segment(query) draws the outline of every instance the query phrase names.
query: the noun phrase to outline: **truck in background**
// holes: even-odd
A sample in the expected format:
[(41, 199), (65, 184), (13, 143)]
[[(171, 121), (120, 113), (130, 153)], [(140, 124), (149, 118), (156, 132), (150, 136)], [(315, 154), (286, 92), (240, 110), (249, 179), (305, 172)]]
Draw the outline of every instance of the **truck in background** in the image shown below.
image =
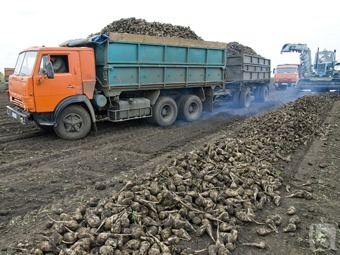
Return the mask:
[(298, 64), (281, 64), (276, 66), (273, 71), (274, 77), (273, 76), (275, 88), (277, 90), (283, 89), (284, 90), (288, 88), (286, 87), (295, 87), (297, 84), (299, 80), (300, 76), (300, 65)]
[(20, 53), (13, 74), (10, 78), (8, 96), (10, 104), (6, 107), (8, 115), (23, 124), (33, 121), (42, 129), (53, 129), (60, 138), (72, 140), (83, 138), (92, 130), (96, 130), (96, 121), (105, 117), (108, 121), (117, 122), (143, 118), (149, 118), (155, 124), (161, 126), (171, 126), (178, 117), (186, 121), (196, 121), (201, 117), (202, 111), (212, 111), (215, 97), (232, 97), (237, 107), (248, 107), (252, 97), (263, 102), (268, 101), (268, 89), (270, 81), (270, 60), (257, 56), (243, 55), (227, 59), (225, 43), (200, 41), (177, 38), (167, 38), (128, 34), (111, 33), (107, 35), (100, 35), (89, 38), (68, 41), (57, 47), (35, 47), (26, 49)]

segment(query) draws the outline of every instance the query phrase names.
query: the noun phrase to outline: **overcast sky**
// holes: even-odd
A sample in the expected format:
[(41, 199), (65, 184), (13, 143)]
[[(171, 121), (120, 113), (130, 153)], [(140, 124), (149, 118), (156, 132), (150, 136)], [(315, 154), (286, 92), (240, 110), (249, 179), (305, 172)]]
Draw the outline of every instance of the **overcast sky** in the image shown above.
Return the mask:
[(92, 33), (99, 32), (102, 28), (116, 20), (133, 17), (144, 19), (149, 22), (155, 21), (175, 25), (188, 26), (199, 36), (207, 41), (231, 42), (235, 41), (252, 48), (259, 54), (270, 59), (273, 67), (278, 64), (287, 63), (299, 63), (298, 53), (279, 54), (284, 43), (306, 43), (314, 54), (318, 48), (332, 50), (336, 49), (340, 52), (340, 1), (332, 0), (324, 0), (320, 2), (303, 0), (286, 0), (282, 1), (264, 0), (241, 0), (235, 1), (221, 0), (199, 1), (171, 0), (167, 1), (157, 0), (90, 1), (64, 0), (49, 1), (43, 0), (8, 0), (1, 3), (0, 23), (1, 27), (0, 54), (0, 72), (4, 72), (4, 67), (14, 67), (19, 51), (31, 46), (56, 46), (69, 39), (85, 38)]

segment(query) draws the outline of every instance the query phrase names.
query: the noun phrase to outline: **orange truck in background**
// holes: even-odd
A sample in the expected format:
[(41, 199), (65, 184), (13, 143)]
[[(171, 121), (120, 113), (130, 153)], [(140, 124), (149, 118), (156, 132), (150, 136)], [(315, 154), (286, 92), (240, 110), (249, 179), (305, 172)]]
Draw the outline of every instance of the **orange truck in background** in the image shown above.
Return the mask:
[(280, 64), (273, 70), (274, 76), (274, 81), (275, 89), (279, 90), (282, 89), (287, 89), (287, 87), (291, 87), (296, 86), (299, 80), (300, 74), (300, 65), (296, 64)]

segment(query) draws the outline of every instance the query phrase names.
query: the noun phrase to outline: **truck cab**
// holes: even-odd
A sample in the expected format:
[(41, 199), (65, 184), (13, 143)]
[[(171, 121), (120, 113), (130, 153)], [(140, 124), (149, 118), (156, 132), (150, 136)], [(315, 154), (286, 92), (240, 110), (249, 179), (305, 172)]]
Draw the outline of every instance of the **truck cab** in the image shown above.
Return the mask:
[(279, 90), (282, 89), (287, 89), (287, 87), (292, 87), (296, 86), (297, 82), (299, 81), (300, 73), (300, 66), (296, 64), (282, 64), (277, 66), (273, 71), (274, 75), (274, 81), (275, 89)]
[[(28, 120), (33, 120), (41, 127), (45, 129), (53, 128), (57, 128), (58, 124), (58, 116), (62, 113), (64, 108), (74, 104), (82, 104), (90, 106), (90, 101), (93, 97), (95, 84), (95, 72), (94, 53), (92, 48), (82, 47), (75, 48), (65, 47), (32, 47), (21, 52), (18, 57), (14, 72), (10, 77), (8, 96), (10, 104), (7, 108), (7, 113), (12, 117), (23, 124), (27, 124)], [(93, 108), (87, 107), (89, 112)]]

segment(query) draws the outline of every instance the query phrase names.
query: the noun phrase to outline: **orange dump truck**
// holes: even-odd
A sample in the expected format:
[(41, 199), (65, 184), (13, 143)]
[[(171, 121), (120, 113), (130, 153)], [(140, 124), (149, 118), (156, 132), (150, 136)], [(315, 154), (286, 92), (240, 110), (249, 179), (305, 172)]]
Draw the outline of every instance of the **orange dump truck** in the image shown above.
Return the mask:
[(96, 132), (96, 122), (105, 119), (112, 122), (118, 122), (144, 118), (150, 118), (151, 122), (160, 126), (171, 126), (178, 118), (189, 122), (196, 121), (201, 117), (202, 111), (212, 111), (216, 97), (225, 98), (232, 94), (236, 106), (248, 108), (252, 93), (259, 103), (268, 100), (268, 86), (270, 82), (270, 60), (262, 57), (245, 55), (226, 58), (226, 43), (191, 40), (179, 38), (166, 38), (128, 34), (112, 33), (108, 35), (100, 35), (88, 38), (67, 41), (59, 47), (34, 47), (23, 50), (19, 55), (14, 72), (9, 79), (7, 114), (13, 119), (24, 125), (33, 120), (40, 128), (53, 130), (61, 138), (71, 140), (83, 138), (92, 130)]
[(296, 85), (299, 80), (300, 72), (300, 65), (296, 64), (280, 64), (282, 65), (277, 65), (273, 72), (274, 72), (274, 83), (275, 87), (277, 90), (282, 89), (287, 89), (287, 87), (297, 86)]

